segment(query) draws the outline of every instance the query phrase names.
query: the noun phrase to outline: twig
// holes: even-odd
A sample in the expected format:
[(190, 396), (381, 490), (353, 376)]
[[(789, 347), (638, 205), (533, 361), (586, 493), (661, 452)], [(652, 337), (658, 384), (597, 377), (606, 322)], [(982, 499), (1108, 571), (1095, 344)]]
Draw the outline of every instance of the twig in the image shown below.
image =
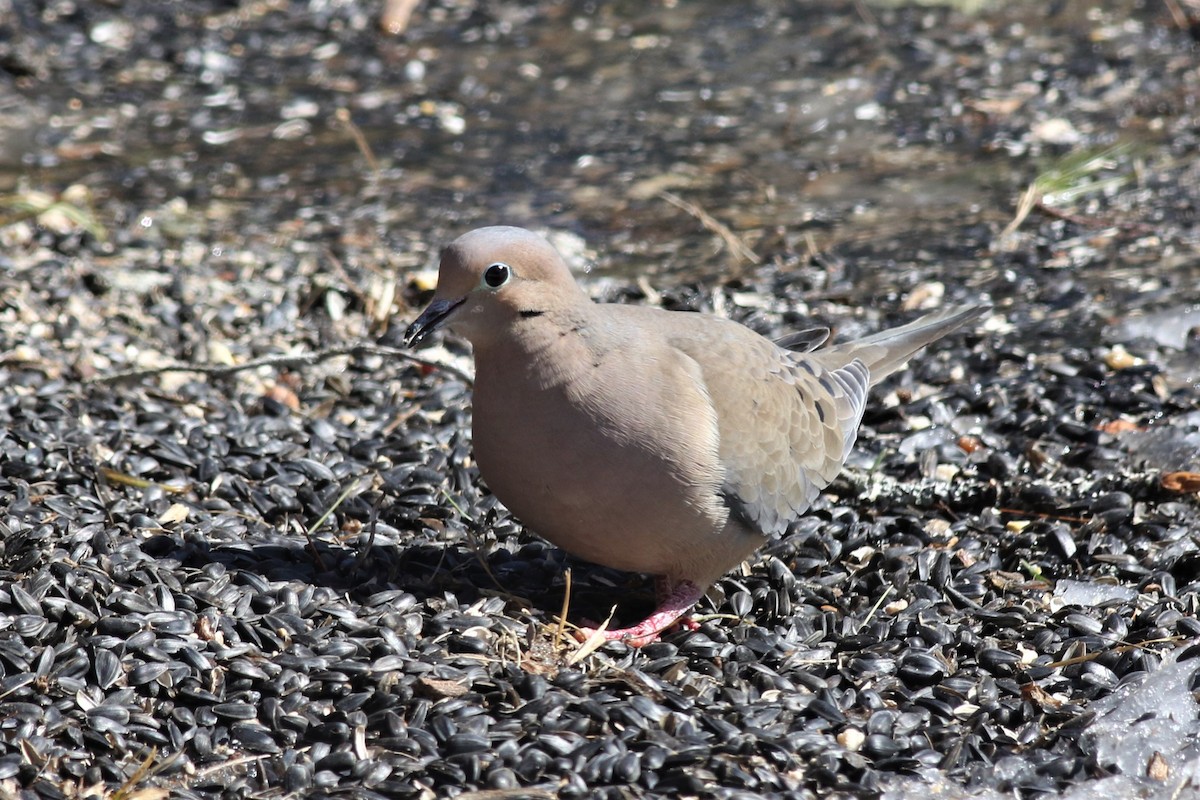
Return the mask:
[(1115, 227), (1126, 232), (1139, 233), (1150, 233), (1155, 230), (1153, 226), (1137, 222), (1126, 222), (1081, 216), (1060, 210), (1039, 200), (1034, 207), (1038, 212), (1050, 217), (1061, 220), (1084, 227), (1094, 228)]
[[(1176, 636), (1164, 637), (1137, 643), (1123, 643), (1106, 650), (1100, 650), (1090, 653), (1061, 660), (1044, 665), (1046, 668), (1057, 669), (1094, 660), (1101, 655), (1107, 653), (1122, 653), (1137, 649), (1148, 649), (1147, 645), (1160, 644), (1169, 644), (1183, 641), (1187, 638), (1179, 634)], [(1109, 639), (1114, 642), (1121, 641), (1120, 639)]]
[(691, 203), (668, 191), (662, 191), (658, 195), (668, 202), (683, 210), (697, 219), (707, 229), (720, 237), (737, 261), (748, 261), (753, 264), (761, 264), (761, 258), (740, 238), (729, 228), (695, 204)]
[(1057, 514), (1024, 509), (1001, 507), (995, 509), (1001, 513), (1005, 513), (1025, 517), (1033, 517), (1044, 520), (1050, 520), (1067, 522), (1079, 524), (1085, 524), (1090, 521), (1088, 518), (1075, 516)]
[(225, 769), (233, 769), (251, 763), (263, 760), (263, 755), (249, 755), (210, 765), (197, 770), (192, 777), (196, 779), (206, 778), (211, 775), (214, 775)]
[(341, 259), (335, 254), (330, 247), (323, 248), (325, 256), (333, 266), (338, 275), (346, 285), (348, 289), (359, 301), (365, 305), (367, 301), (367, 294), (358, 284), (356, 280), (350, 275)]
[(366, 161), (372, 173), (377, 176), (380, 170), (378, 162), (369, 143), (359, 127), (354, 122), (348, 109), (339, 107), (335, 112), (335, 119), (347, 130), (361, 154)]
[(1190, 29), (1190, 21), (1188, 16), (1176, 0), (1163, 0), (1174, 22), (1179, 29), (1186, 32)]
[(215, 377), (226, 377), (242, 371), (256, 369), (261, 367), (284, 368), (312, 366), (332, 358), (347, 356), (356, 358), (371, 354), (397, 357), (428, 368), (444, 371), (470, 385), (474, 378), (453, 365), (420, 357), (401, 349), (371, 344), (358, 344), (295, 355), (284, 355), (268, 356), (233, 365), (215, 364), (175, 364), (157, 367), (127, 370), (96, 376), (85, 383), (102, 385), (177, 372), (190, 372)]
[(470, 791), (462, 793), (455, 796), (461, 800), (551, 800), (559, 795), (550, 789), (532, 787), (509, 789), (487, 789)]
[(403, 34), (407, 28), (413, 13), (421, 0), (385, 0), (384, 7), (380, 19), (379, 26), (384, 33), (395, 36)]

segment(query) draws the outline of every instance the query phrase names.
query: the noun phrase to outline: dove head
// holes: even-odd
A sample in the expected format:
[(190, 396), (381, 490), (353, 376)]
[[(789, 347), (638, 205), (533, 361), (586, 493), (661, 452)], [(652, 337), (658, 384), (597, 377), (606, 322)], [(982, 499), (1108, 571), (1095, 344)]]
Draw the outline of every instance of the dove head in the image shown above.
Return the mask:
[(542, 237), (521, 228), (497, 226), (477, 229), (457, 238), (442, 253), (436, 292), (430, 304), (405, 333), (406, 344), (412, 345), (434, 330), (446, 326), (465, 337), (477, 347), (495, 337), (503, 336), (518, 321), (538, 316), (586, 300), (558, 252)]

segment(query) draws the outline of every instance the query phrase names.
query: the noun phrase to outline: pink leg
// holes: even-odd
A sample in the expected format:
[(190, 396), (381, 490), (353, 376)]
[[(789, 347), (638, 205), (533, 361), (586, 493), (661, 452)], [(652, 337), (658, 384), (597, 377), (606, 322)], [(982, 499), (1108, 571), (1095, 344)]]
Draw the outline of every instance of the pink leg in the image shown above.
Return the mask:
[[(665, 597), (660, 596), (658, 608), (648, 617), (636, 625), (623, 629), (606, 630), (603, 635), (607, 641), (620, 640), (632, 647), (640, 647), (657, 640), (660, 633), (681, 619), (704, 594), (704, 589), (689, 581), (682, 581), (667, 591)], [(584, 641), (594, 633), (593, 629), (583, 628), (579, 632)], [(656, 589), (664, 588), (669, 585), (663, 579), (656, 583)], [(688, 620), (682, 623), (691, 627), (697, 625), (694, 621)]]
[[(661, 575), (655, 577), (655, 590), (656, 602), (661, 606), (665, 604), (670, 596), (672, 591), (672, 585), (667, 577)], [(690, 613), (679, 618), (676, 624), (690, 631), (694, 631), (700, 629), (700, 623), (695, 620)]]

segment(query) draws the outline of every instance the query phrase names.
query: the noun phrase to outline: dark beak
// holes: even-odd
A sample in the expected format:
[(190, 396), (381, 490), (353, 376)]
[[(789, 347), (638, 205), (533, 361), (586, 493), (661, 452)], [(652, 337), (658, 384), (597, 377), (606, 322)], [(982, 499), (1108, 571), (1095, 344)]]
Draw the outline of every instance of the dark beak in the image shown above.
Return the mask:
[[(411, 347), (418, 343), (430, 333), (439, 328), (458, 306), (465, 302), (465, 297), (457, 300), (449, 300), (441, 299), (432, 301), (413, 323), (405, 330), (403, 342), (405, 346)], [(392, 338), (390, 331), (384, 338)]]

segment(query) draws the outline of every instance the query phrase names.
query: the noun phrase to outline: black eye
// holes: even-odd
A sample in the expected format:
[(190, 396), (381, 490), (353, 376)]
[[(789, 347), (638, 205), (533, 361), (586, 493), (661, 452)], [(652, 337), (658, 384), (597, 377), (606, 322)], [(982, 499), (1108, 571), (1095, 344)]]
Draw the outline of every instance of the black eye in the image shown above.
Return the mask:
[(509, 279), (511, 275), (511, 268), (506, 264), (497, 262), (491, 265), (485, 270), (483, 277), (484, 283), (489, 287), (494, 288), (498, 288), (504, 285)]

